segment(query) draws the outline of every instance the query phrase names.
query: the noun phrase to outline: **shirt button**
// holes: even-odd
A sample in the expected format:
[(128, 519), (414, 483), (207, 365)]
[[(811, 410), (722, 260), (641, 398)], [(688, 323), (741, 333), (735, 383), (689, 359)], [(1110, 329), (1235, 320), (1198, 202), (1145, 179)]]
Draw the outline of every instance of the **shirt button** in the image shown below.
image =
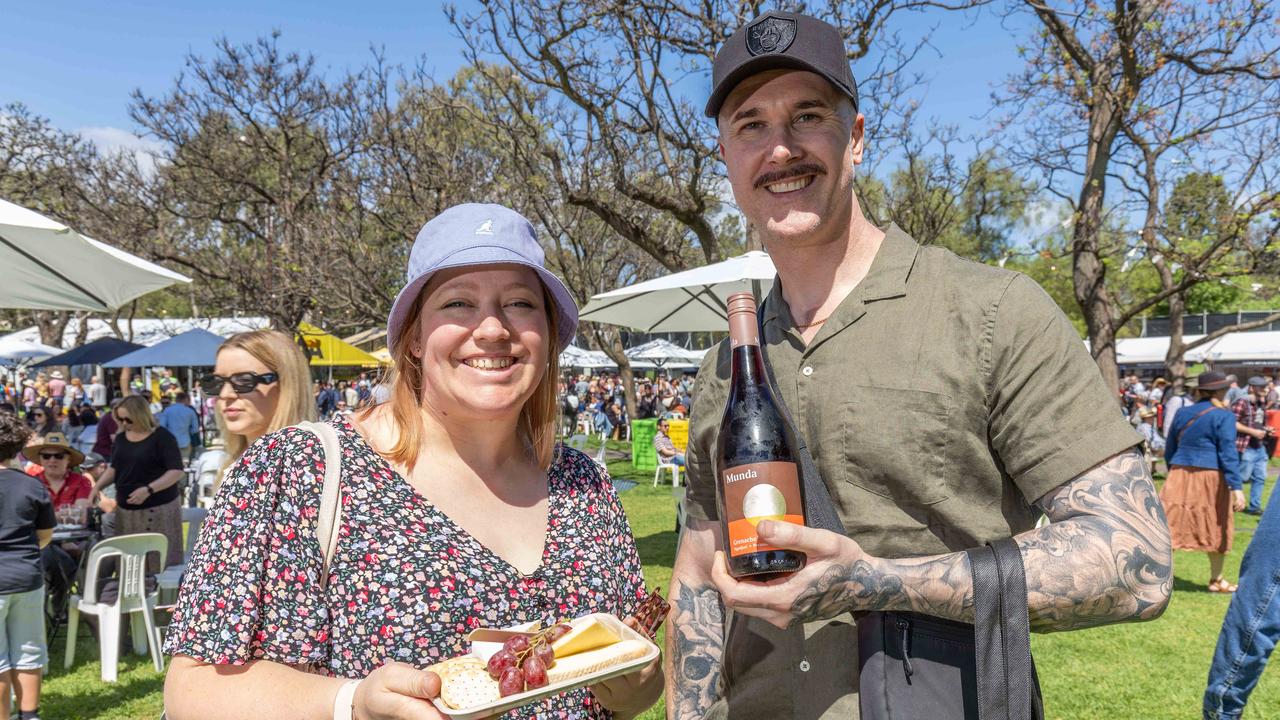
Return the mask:
[(802, 370), (802, 374), (807, 377), (812, 375), (814, 371), (811, 366), (805, 366)]
[(808, 672), (811, 667), (810, 663), (806, 658), (800, 662), (798, 667), (801, 672)]

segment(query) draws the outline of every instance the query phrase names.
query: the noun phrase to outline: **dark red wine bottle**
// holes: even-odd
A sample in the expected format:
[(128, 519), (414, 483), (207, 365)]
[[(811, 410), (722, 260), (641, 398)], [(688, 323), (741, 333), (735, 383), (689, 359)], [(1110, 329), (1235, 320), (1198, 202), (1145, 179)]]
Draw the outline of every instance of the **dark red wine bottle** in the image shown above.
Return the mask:
[(754, 296), (748, 292), (730, 295), (727, 306), (732, 357), (732, 375), (728, 399), (718, 434), (716, 462), (718, 500), (729, 573), (733, 576), (762, 580), (803, 569), (806, 559), (802, 552), (776, 548), (760, 541), (755, 528), (764, 519), (805, 525), (804, 501), (798, 466), (785, 420), (769, 384), (761, 348)]

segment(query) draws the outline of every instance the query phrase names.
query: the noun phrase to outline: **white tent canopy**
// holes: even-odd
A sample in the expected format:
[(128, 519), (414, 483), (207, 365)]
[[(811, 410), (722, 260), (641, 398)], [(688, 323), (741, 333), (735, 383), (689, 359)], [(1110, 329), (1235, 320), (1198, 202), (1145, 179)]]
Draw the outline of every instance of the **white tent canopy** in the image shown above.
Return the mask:
[(108, 311), (121, 306), (138, 297), (178, 282), (190, 282), (189, 278), (82, 235), (62, 224), (33, 211), (0, 199), (0, 267), (4, 268), (4, 282), (0, 284), (0, 307), (31, 309)]
[[(222, 318), (136, 318), (131, 321), (122, 319), (119, 323), (121, 331), (125, 333), (129, 341), (146, 346), (151, 346), (195, 328), (205, 329), (217, 335), (228, 337), (236, 333), (269, 328), (271, 323), (267, 318), (255, 316)], [(115, 337), (115, 332), (106, 320), (94, 318), (89, 320), (85, 343), (104, 337)], [(0, 342), (11, 339), (38, 342), (41, 336), (37, 327), (31, 326), (0, 338)], [(69, 323), (60, 342), (64, 348), (75, 348), (78, 328), (76, 323)]]
[(1256, 362), (1274, 362), (1280, 365), (1280, 331), (1261, 331), (1259, 332), (1248, 332), (1230, 333), (1207, 345), (1203, 352), (1203, 359), (1220, 364)]
[(726, 301), (730, 294), (745, 291), (756, 291), (761, 298), (771, 289), (776, 271), (767, 253), (752, 251), (718, 263), (676, 273), (593, 296), (579, 314), (580, 319), (634, 328), (647, 332), (705, 331), (727, 331)]
[[(1117, 361), (1119, 365), (1161, 365), (1165, 362), (1170, 342), (1170, 337), (1142, 337), (1121, 339), (1116, 341), (1117, 355)], [(1185, 358), (1187, 362), (1201, 362), (1207, 346), (1200, 346), (1187, 352)], [(1184, 342), (1192, 342), (1199, 339), (1204, 335), (1190, 335), (1185, 337)]]

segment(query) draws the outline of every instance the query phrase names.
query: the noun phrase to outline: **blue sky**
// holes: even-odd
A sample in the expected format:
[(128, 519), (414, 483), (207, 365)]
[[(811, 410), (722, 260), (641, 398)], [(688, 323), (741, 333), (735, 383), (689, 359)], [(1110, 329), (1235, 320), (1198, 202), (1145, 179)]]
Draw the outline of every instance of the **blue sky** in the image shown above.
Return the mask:
[[(281, 47), (314, 52), (321, 66), (336, 70), (363, 65), (370, 59), (370, 46), (383, 47), (390, 62), (407, 64), (424, 55), (438, 80), (447, 78), (462, 65), (461, 41), (454, 37), (440, 3), (399, 1), (367, 2), (224, 0), (212, 3), (60, 0), (0, 0), (0, 26), (5, 27), (5, 41), (0, 44), (0, 104), (19, 100), (63, 129), (79, 131), (103, 145), (135, 144), (127, 108), (132, 89), (153, 95), (163, 94), (179, 71), (186, 53), (211, 54), (213, 39), (224, 34), (235, 42), (247, 42), (276, 28), (283, 33)], [(1017, 66), (1014, 34), (989, 12), (974, 18), (946, 12), (902, 16), (893, 26), (910, 39), (931, 31), (934, 49), (926, 49), (913, 66), (930, 77), (922, 99), (924, 115), (974, 131), (983, 123), (973, 119), (989, 110), (991, 87)]]

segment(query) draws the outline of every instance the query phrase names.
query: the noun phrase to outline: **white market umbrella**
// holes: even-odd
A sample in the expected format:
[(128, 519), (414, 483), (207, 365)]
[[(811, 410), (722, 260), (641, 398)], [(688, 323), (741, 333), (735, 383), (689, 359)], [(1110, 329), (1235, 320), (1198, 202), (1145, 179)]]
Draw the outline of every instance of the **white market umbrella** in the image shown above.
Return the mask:
[(571, 344), (564, 349), (559, 357), (559, 363), (562, 368), (569, 367), (596, 368), (614, 368), (618, 366), (602, 351), (594, 351), (581, 348)]
[(30, 210), (0, 199), (0, 264), (5, 278), (0, 284), (0, 308), (108, 311), (119, 307), (138, 297), (178, 282), (191, 282), (187, 277), (80, 234), (63, 224)]
[(14, 339), (6, 339), (0, 342), (0, 366), (14, 366), (37, 362), (61, 354), (63, 349), (38, 343)]
[(698, 367), (706, 351), (687, 350), (665, 339), (657, 339), (624, 351), (635, 367), (677, 368)]
[(771, 289), (776, 270), (767, 252), (751, 251), (718, 263), (676, 273), (593, 296), (591, 300), (579, 313), (580, 319), (628, 327), (647, 332), (708, 331), (727, 331), (726, 303), (730, 294), (744, 291), (753, 292), (761, 299)]

